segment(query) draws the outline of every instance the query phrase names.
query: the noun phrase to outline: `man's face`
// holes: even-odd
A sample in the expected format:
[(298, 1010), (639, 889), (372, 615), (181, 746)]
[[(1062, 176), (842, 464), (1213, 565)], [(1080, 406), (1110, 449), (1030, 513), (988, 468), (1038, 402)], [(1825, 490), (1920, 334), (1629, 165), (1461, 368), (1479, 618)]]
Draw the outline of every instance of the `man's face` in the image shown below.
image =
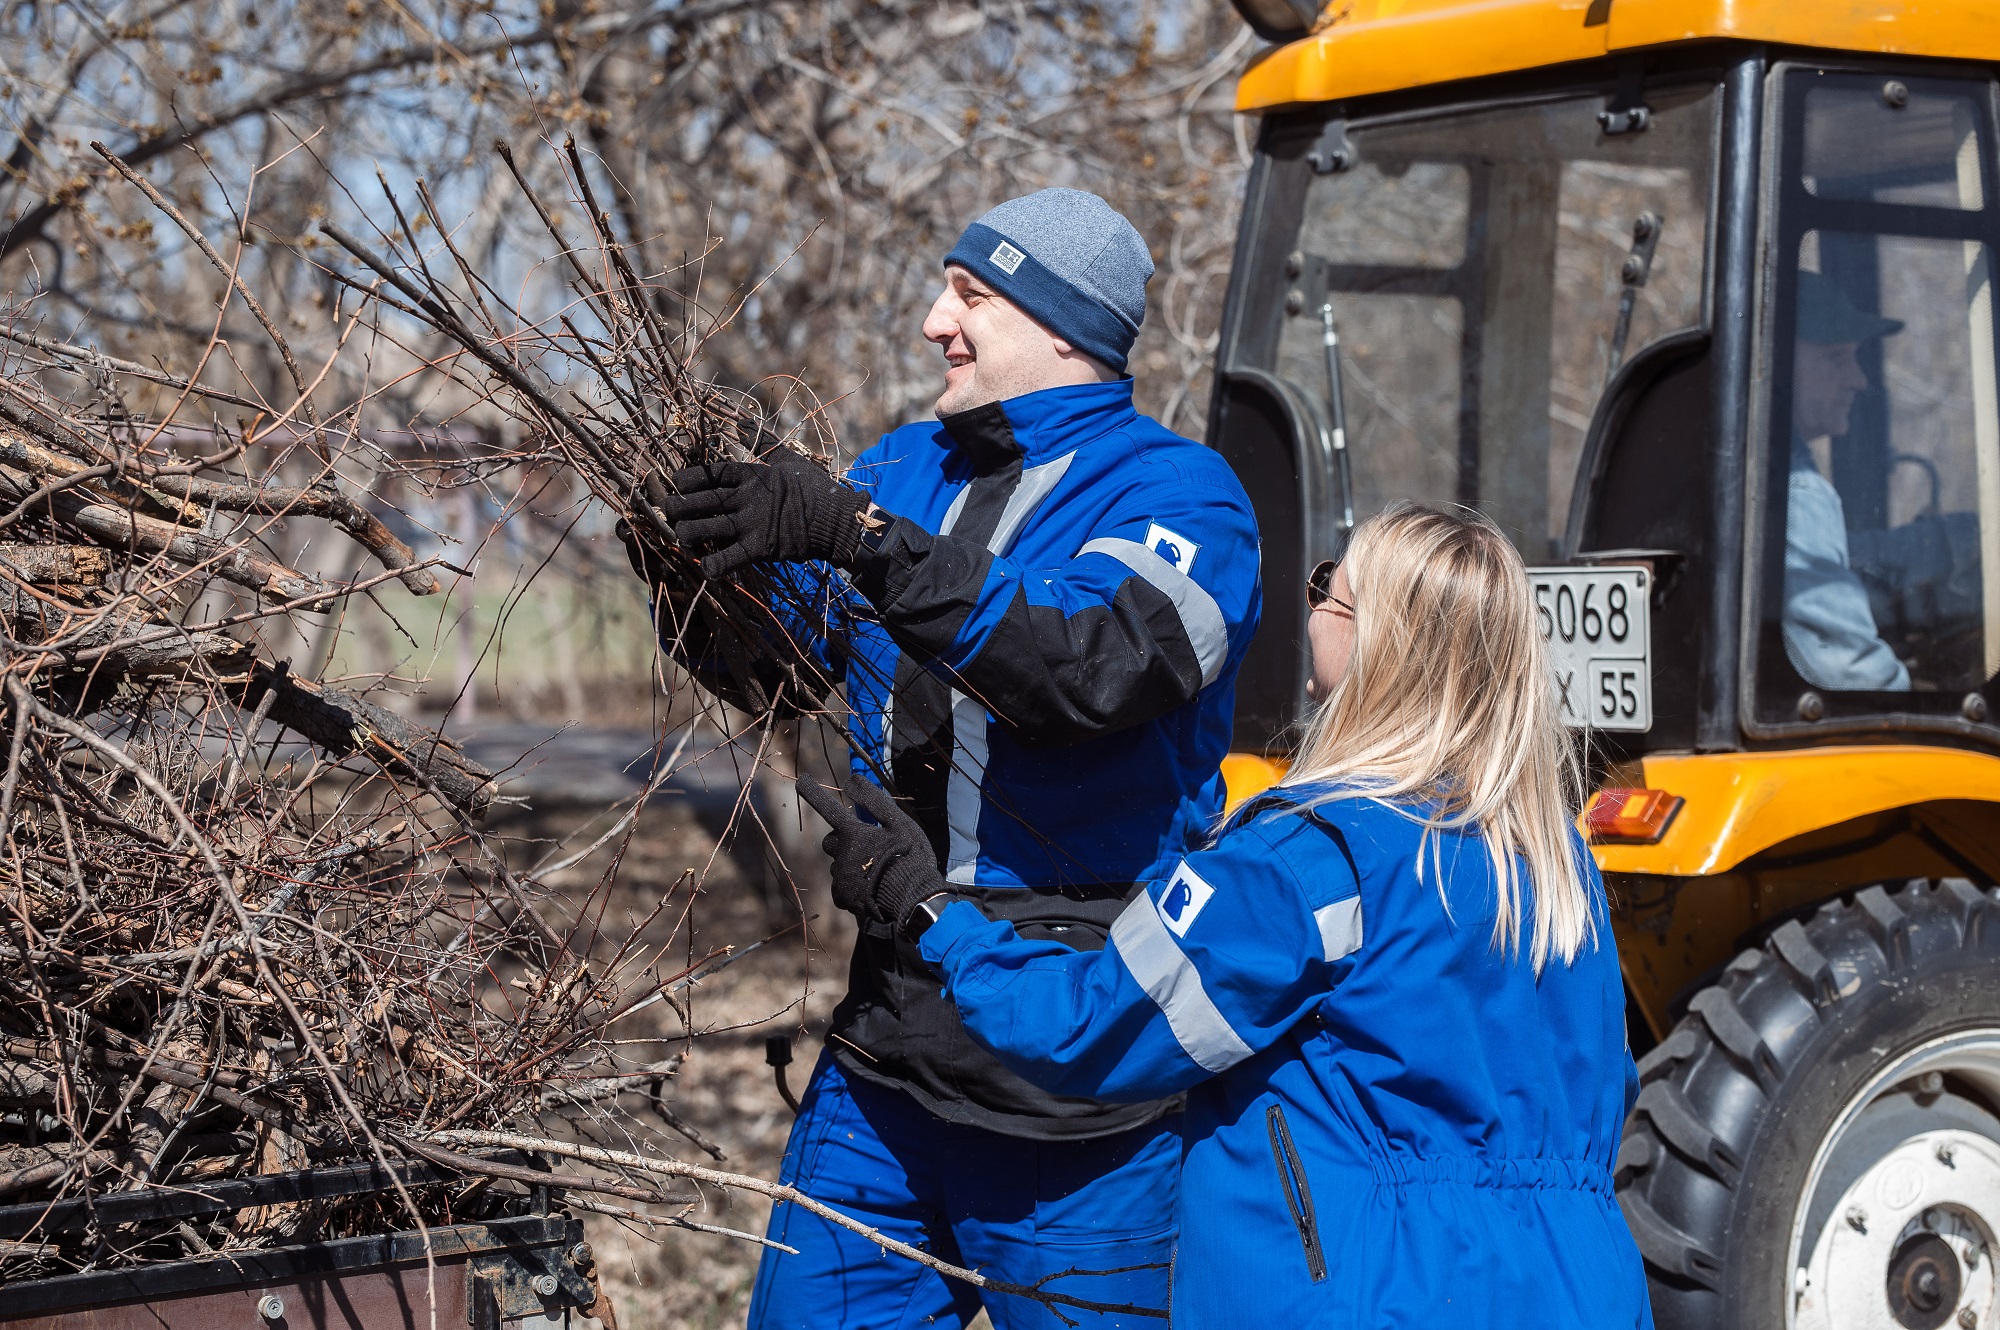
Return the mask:
[(1823, 344), (1799, 341), (1795, 353), (1794, 428), (1801, 439), (1810, 440), (1824, 436), (1843, 437), (1848, 433), (1851, 409), (1858, 394), (1868, 386), (1868, 380), (1857, 360), (1858, 343)]
[[(945, 270), (946, 284), (922, 325), (923, 336), (942, 348), (948, 365), (943, 391), (935, 403), (935, 414), (942, 417), (1042, 389), (1096, 378), (1095, 362), (1077, 352), (967, 270), (952, 265)], [(1079, 362), (1087, 368), (1087, 378), (1078, 378)]]

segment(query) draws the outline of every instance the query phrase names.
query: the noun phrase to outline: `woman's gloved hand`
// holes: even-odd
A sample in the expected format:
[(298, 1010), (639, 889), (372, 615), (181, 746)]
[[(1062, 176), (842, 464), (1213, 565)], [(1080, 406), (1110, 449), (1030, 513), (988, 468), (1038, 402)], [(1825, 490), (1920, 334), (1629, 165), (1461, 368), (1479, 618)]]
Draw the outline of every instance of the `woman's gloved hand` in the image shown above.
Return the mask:
[(914, 939), (935, 920), (920, 904), (948, 891), (927, 835), (884, 789), (865, 779), (854, 780), (847, 795), (876, 821), (872, 824), (862, 821), (840, 793), (805, 775), (797, 779), (798, 794), (832, 826), (822, 845), (831, 858), (834, 902), (863, 920), (890, 924), (898, 934)]
[(869, 499), (792, 449), (774, 447), (763, 462), (719, 462), (678, 470), (669, 477), (658, 505), (682, 547), (706, 547), (700, 565), (704, 578), (720, 578), (756, 562), (824, 560), (842, 568), (851, 563), (864, 533), (860, 519), (869, 507)]

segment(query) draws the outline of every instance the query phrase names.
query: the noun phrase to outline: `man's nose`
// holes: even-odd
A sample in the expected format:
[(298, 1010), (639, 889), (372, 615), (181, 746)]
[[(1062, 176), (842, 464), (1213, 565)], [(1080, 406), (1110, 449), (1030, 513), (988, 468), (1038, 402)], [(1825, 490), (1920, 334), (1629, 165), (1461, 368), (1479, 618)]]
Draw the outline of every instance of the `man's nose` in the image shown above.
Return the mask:
[(955, 294), (948, 289), (937, 298), (923, 322), (922, 333), (926, 340), (945, 346), (959, 333)]

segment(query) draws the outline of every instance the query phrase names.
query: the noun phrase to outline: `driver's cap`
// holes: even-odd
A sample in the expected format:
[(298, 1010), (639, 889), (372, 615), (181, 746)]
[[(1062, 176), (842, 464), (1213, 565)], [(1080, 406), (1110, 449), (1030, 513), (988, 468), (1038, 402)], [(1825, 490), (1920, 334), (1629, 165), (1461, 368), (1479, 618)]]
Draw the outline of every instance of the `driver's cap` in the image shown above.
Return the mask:
[(1902, 321), (1863, 311), (1856, 306), (1839, 284), (1829, 277), (1810, 271), (1801, 271), (1799, 275), (1797, 329), (1797, 339), (1810, 344), (1832, 345), (1856, 343), (1901, 332), (1906, 325)]

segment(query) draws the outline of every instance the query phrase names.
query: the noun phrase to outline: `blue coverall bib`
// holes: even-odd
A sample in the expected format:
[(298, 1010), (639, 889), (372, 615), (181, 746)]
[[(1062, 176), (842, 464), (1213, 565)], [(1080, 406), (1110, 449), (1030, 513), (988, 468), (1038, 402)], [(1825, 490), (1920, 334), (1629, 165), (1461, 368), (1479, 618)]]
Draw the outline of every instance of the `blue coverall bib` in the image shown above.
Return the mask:
[[(921, 939), (971, 1033), (1026, 1076), (1061, 1092), (1135, 1099), (1188, 1090), (1173, 1317), (1176, 1327), (1424, 1327), (1607, 1330), (1651, 1325), (1641, 1260), (1613, 1196), (1610, 1166), (1637, 1079), (1624, 1039), (1622, 988), (1599, 877), (1588, 869), (1599, 933), (1569, 964), (1551, 959), (1542, 971), (1494, 946), (1495, 884), (1490, 857), (1478, 836), (1438, 833), (1432, 852), (1412, 811), (1364, 798), (1345, 798), (1304, 813), (1283, 806), (1257, 811), (1169, 870), (1125, 911), (1102, 953), (1059, 952), (954, 904)], [(1284, 790), (1293, 801), (1330, 791)]]

